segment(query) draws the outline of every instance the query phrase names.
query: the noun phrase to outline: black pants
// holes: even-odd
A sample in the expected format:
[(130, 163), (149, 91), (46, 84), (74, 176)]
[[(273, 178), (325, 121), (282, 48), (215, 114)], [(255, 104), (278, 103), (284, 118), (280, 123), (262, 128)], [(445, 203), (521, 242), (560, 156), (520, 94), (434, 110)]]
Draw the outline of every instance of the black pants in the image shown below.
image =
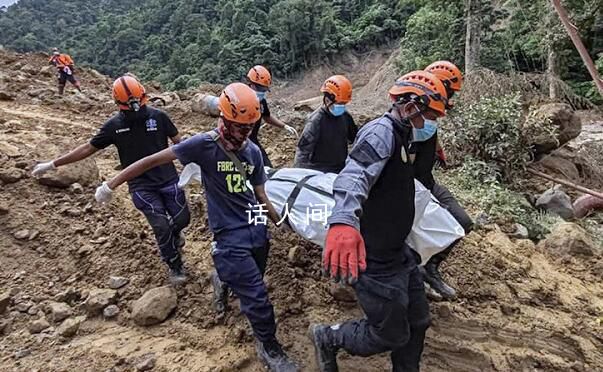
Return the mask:
[[(447, 188), (437, 183), (436, 182), (431, 190), (432, 194), (440, 203), (457, 221), (463, 228), (466, 235), (472, 230), (473, 222), (471, 218)], [(443, 251), (433, 256), (430, 260), (440, 262), (446, 259), (453, 248), (460, 240), (457, 240)]]
[(380, 272), (378, 277), (365, 273), (361, 275), (358, 282), (354, 287), (359, 302), (366, 316), (364, 319), (349, 321), (337, 326), (333, 326), (334, 344), (345, 350), (352, 355), (369, 356), (385, 352), (391, 351), (392, 368), (393, 372), (412, 371), (419, 371), (425, 335), (430, 323), (429, 307), (424, 289), (423, 278), (419, 271), (413, 257), (412, 264), (386, 278)]

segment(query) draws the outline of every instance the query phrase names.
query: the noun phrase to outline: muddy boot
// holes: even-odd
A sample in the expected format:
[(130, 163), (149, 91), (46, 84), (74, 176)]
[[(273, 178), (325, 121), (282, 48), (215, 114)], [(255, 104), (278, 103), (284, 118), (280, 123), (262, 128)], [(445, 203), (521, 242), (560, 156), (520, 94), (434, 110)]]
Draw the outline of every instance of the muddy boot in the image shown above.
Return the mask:
[(213, 271), (210, 278), (213, 289), (213, 306), (215, 311), (219, 314), (224, 314), (228, 308), (228, 289), (227, 285), (220, 280), (218, 275), (216, 271)]
[(424, 279), (434, 291), (438, 293), (446, 300), (450, 300), (456, 298), (456, 290), (448, 285), (442, 278), (440, 273), (439, 268), (441, 261), (434, 256), (424, 267)]
[(178, 256), (168, 263), (169, 271), (169, 279), (170, 283), (174, 286), (179, 286), (183, 284), (187, 281), (187, 276), (181, 258)]
[(292, 361), (282, 349), (281, 345), (276, 340), (262, 343), (256, 340), (256, 348), (257, 354), (260, 359), (271, 372), (297, 372), (299, 367)]
[(331, 327), (326, 325), (312, 324), (309, 328), (309, 336), (314, 346), (317, 365), (320, 372), (338, 372), (337, 359), (336, 360), (337, 351), (337, 347), (333, 345), (331, 331), (332, 333)]

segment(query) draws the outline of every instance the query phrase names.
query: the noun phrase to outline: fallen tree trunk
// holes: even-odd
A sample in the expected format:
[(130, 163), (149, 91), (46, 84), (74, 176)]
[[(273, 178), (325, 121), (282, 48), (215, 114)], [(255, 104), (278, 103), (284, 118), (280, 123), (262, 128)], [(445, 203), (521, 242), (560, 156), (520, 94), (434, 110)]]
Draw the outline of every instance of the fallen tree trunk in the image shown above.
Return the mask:
[(545, 179), (555, 182), (574, 189), (582, 192), (596, 197), (603, 200), (603, 193), (589, 189), (585, 187), (578, 185), (566, 180), (555, 178), (546, 174), (530, 168), (527, 168), (527, 171), (532, 174)]

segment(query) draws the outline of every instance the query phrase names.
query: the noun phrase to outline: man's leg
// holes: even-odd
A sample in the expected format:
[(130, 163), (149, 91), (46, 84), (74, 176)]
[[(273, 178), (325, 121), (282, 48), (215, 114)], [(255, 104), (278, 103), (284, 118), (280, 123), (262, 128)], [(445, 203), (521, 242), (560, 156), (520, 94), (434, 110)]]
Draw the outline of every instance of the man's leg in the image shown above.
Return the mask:
[[(442, 262), (446, 260), (453, 248), (461, 240), (457, 240), (449, 246), (443, 251), (433, 256), (424, 267), (424, 271), (425, 279), (432, 289), (439, 293), (444, 299), (453, 299), (456, 295), (456, 290), (448, 285), (442, 278), (439, 269)], [(436, 183), (432, 190), (432, 194), (441, 204), (457, 221), (462, 226), (466, 233), (470, 232), (473, 226), (473, 222), (470, 217), (465, 211), (447, 188), (441, 185)]]
[(425, 295), (422, 273), (417, 269), (410, 274), (408, 292), (409, 297), (408, 318), (410, 329), (410, 337), (407, 343), (402, 347), (392, 351), (391, 357), (393, 369), (393, 372), (404, 372), (419, 371), (421, 356), (423, 351), (425, 334), (430, 324), (429, 304)]
[(162, 188), (160, 192), (167, 210), (168, 215), (171, 217), (171, 226), (173, 230), (173, 234), (172, 235), (177, 248), (182, 248), (185, 242), (184, 237), (181, 233), (182, 230), (190, 224), (190, 211), (186, 200), (186, 196), (184, 190), (180, 189), (176, 183), (175, 184)]
[(63, 72), (59, 72), (58, 81), (58, 91), (59, 95), (63, 95), (67, 79), (67, 75)]
[(315, 346), (318, 366), (321, 372), (337, 372), (336, 354), (339, 349), (345, 349), (349, 354), (367, 357), (388, 351), (396, 350), (406, 344), (411, 338), (411, 330), (408, 317), (409, 306), (408, 287), (409, 274), (407, 269), (393, 275), (391, 279), (386, 280), (373, 278), (366, 274), (361, 275), (358, 282), (354, 287), (359, 302), (365, 314), (365, 319), (349, 321), (342, 324), (330, 326), (313, 325), (310, 329), (310, 336)]
[(259, 356), (265, 364), (272, 368), (280, 368), (284, 371), (296, 371), (295, 366), (282, 350), (276, 338), (276, 322), (273, 307), (268, 297), (268, 293), (259, 267), (253, 254), (254, 249), (247, 249), (223, 247), (218, 243), (212, 253), (215, 268), (220, 278), (239, 298), (241, 311), (247, 318), (250, 323), (257, 342), (256, 348)]
[(161, 258), (168, 266), (170, 270), (170, 281), (174, 284), (180, 284), (186, 280), (183, 270), (181, 257), (177, 248), (170, 216), (167, 214), (167, 210), (162, 196), (159, 192), (142, 191), (137, 191), (132, 194), (132, 199), (136, 207), (144, 214), (152, 228), (160, 251)]
[(67, 76), (67, 80), (72, 84), (73, 84), (76, 89), (81, 92), (81, 89), (79, 81), (77, 80), (73, 74)]

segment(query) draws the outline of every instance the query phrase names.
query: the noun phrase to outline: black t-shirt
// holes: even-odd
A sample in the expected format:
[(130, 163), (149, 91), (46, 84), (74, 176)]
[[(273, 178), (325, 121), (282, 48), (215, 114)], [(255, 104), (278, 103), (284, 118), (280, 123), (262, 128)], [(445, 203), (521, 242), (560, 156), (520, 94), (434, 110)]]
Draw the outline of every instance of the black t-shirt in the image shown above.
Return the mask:
[[(124, 168), (141, 159), (165, 149), (168, 147), (168, 138), (176, 136), (179, 132), (166, 113), (144, 105), (138, 113), (122, 111), (111, 118), (104, 124), (96, 135), (91, 139), (90, 144), (96, 148), (103, 149), (111, 145), (116, 145), (122, 167)], [(173, 162), (150, 169), (142, 175), (128, 182), (130, 192), (145, 190), (154, 190), (178, 181), (178, 176)]]
[(261, 117), (254, 125), (254, 127), (251, 133), (249, 138), (250, 138), (252, 142), (258, 144), (258, 136), (261, 124), (262, 124), (262, 119), (266, 119), (266, 118), (270, 117), (270, 112), (266, 99), (264, 99), (260, 101), (260, 105)]

